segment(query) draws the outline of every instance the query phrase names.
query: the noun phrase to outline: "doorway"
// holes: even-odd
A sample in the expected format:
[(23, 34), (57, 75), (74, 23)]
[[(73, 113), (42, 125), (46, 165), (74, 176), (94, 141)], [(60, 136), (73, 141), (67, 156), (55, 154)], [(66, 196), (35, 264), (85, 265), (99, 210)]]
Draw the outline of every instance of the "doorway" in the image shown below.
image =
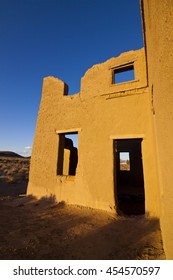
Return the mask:
[(143, 168), (141, 148), (142, 139), (140, 138), (138, 139), (124, 139), (114, 140), (114, 186), (115, 198), (117, 205), (117, 209), (119, 214), (132, 215), (140, 215), (145, 214), (145, 196), (144, 189)]

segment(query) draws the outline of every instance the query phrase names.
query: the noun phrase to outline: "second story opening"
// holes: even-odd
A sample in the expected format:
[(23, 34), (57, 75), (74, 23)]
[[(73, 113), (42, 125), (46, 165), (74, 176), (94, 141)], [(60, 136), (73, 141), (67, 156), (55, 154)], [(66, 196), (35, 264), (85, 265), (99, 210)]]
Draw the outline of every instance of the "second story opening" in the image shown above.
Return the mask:
[(131, 65), (126, 65), (118, 67), (114, 69), (113, 70), (113, 84), (117, 84), (125, 82), (129, 82), (135, 80), (135, 77), (134, 64), (129, 64)]

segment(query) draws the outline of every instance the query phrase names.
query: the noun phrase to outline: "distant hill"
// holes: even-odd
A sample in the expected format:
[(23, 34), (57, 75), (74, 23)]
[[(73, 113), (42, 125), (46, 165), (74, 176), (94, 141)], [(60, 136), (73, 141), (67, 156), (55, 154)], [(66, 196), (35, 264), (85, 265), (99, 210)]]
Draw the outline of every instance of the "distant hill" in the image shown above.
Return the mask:
[(13, 157), (18, 158), (22, 158), (24, 157), (14, 152), (8, 151), (0, 151), (0, 157)]

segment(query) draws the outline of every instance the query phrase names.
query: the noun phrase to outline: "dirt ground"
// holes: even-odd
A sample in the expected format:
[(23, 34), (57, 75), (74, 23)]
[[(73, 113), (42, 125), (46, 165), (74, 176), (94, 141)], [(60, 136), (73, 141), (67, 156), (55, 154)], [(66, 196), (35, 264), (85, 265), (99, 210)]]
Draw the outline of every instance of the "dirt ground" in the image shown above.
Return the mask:
[(26, 196), (27, 180), (19, 180), (12, 183), (5, 179), (3, 172), (0, 172), (0, 183), (0, 260), (31, 259), (50, 260), (54, 259), (69, 260), (73, 259), (80, 260), (98, 260), (102, 259), (137, 260), (156, 260), (165, 259), (159, 223), (158, 219), (150, 219), (143, 216), (117, 217), (114, 214), (99, 210), (95, 210), (83, 207), (66, 205), (64, 202), (56, 203), (54, 197), (44, 197), (38, 200), (31, 196)]
[(18, 198), (12, 197), (1, 197), (0, 202), (0, 259), (78, 259), (127, 259), (131, 260), (136, 259), (165, 259), (162, 243), (158, 220), (152, 219), (147, 219), (142, 216), (134, 217), (123, 217), (115, 218), (112, 214), (102, 211), (94, 210), (76, 206), (68, 206), (62, 203), (56, 204), (53, 199), (44, 198), (38, 201), (32, 197), (22, 197)]

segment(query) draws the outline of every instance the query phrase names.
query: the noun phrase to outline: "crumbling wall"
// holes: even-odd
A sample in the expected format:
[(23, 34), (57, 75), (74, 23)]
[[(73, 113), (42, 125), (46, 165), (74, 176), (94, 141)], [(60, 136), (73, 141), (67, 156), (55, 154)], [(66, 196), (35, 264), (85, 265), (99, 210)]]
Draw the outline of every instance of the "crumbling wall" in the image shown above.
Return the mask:
[[(136, 51), (132, 51), (122, 54), (116, 58), (112, 58), (101, 64), (98, 64), (89, 69), (81, 80), (81, 88), (80, 93), (70, 96), (67, 95), (67, 87), (62, 80), (52, 77), (45, 77), (43, 83), (42, 97), (37, 122), (32, 155), (28, 190), (28, 194), (33, 194), (39, 197), (54, 194), (59, 202), (63, 200), (69, 203), (82, 205), (116, 212), (116, 195), (114, 183), (114, 160), (113, 143), (115, 139), (121, 139), (142, 138), (142, 151), (145, 189), (145, 206), (146, 212), (153, 216), (159, 216), (158, 201), (158, 186), (154, 147), (153, 131), (149, 93), (147, 86), (145, 53), (143, 49)], [(58, 150), (61, 133), (78, 132), (78, 162), (75, 176), (67, 176), (57, 175)], [(117, 84), (113, 83), (113, 76), (114, 70), (132, 64), (135, 71), (135, 80)]]
[(150, 101), (151, 103), (155, 128), (155, 136), (157, 148), (158, 168), (158, 173), (160, 189), (161, 221), (161, 225), (165, 251), (166, 255), (168, 259), (173, 259), (173, 146), (172, 142), (173, 134), (173, 80), (172, 76), (173, 70), (173, 0), (164, 0), (160, 1), (156, 0), (143, 0), (141, 4), (143, 15), (143, 22), (144, 32), (148, 71), (148, 76), (150, 95)]

